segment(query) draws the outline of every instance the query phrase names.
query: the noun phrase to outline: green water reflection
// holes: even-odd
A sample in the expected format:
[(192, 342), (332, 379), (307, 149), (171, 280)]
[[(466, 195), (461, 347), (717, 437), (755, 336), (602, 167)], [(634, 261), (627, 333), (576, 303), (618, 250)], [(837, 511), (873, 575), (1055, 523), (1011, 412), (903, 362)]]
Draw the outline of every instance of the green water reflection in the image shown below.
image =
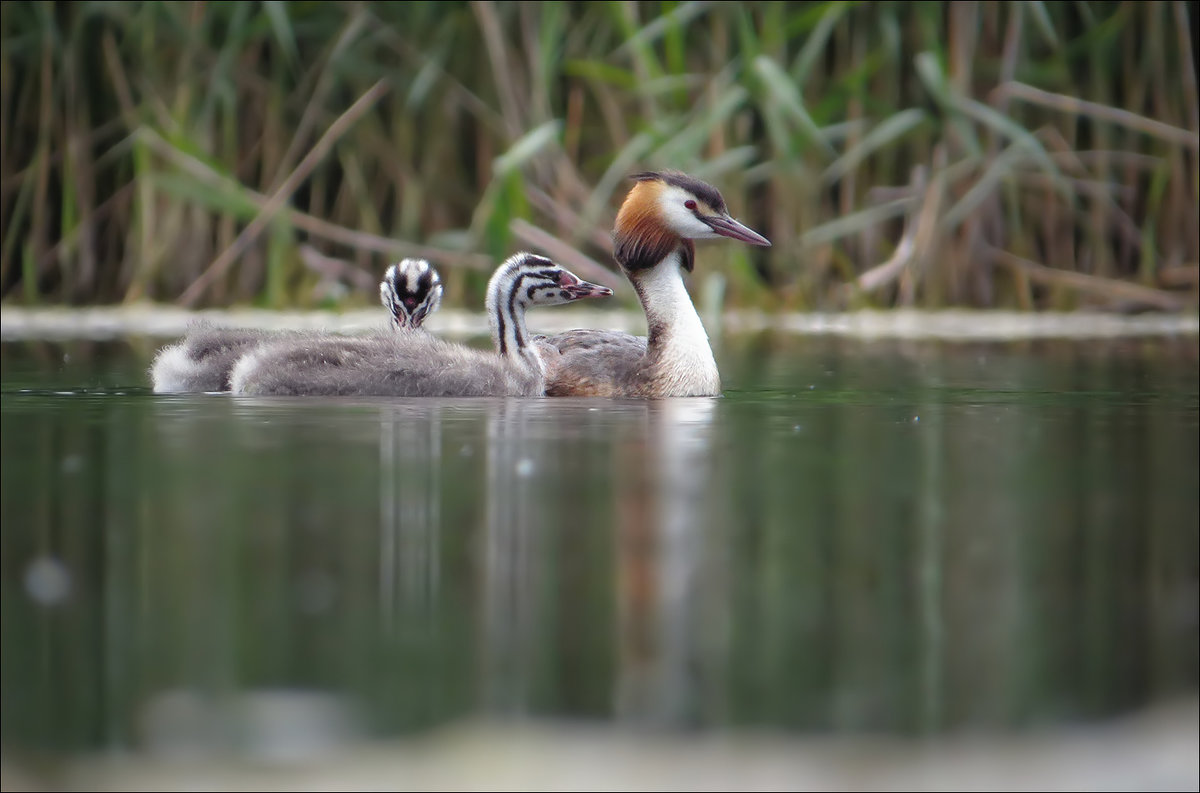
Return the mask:
[(220, 395), (154, 397), (143, 375), (154, 345), (147, 341), (2, 344), (3, 744), (55, 750), (146, 745), (194, 709), (236, 701), (251, 691), (329, 693), (357, 728), (376, 735), (425, 729), (482, 711), (503, 716), (541, 714), (671, 727), (769, 726), (807, 731), (934, 732), (1087, 720), (1198, 691), (1200, 409), (1196, 340), (1014, 345), (874, 344), (768, 336), (726, 339), (719, 351), (725, 398), (660, 401), (498, 400), (254, 400)]

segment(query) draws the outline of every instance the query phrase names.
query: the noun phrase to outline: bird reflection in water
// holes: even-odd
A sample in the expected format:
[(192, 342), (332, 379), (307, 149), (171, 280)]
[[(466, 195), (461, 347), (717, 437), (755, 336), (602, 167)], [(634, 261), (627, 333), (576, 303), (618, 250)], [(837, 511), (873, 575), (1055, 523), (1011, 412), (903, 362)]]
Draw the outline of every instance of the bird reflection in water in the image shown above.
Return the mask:
[(711, 622), (716, 612), (706, 600), (702, 580), (720, 574), (709, 555), (708, 531), (716, 522), (708, 495), (713, 482), (712, 423), (717, 401), (706, 397), (649, 402), (645, 405), (644, 434), (623, 450), (617, 486), (623, 502), (617, 527), (618, 632), (620, 659), (614, 706), (618, 719), (655, 725), (692, 723), (705, 659), (721, 655), (703, 652), (702, 640), (720, 633)]
[[(381, 620), (388, 626), (422, 611), (432, 616), (439, 583), (438, 550), (443, 530), (472, 534), (479, 564), (480, 706), (487, 712), (517, 716), (532, 711), (538, 673), (545, 672), (547, 647), (556, 646), (550, 665), (571, 664), (563, 655), (572, 637), (551, 637), (576, 615), (570, 601), (577, 585), (571, 570), (582, 565), (593, 580), (610, 564), (614, 622), (567, 626), (573, 637), (593, 630), (610, 633), (586, 645), (611, 651), (614, 678), (609, 706), (621, 720), (651, 724), (691, 723), (708, 659), (723, 657), (704, 643), (723, 634), (712, 621), (721, 610), (706, 600), (707, 583), (721, 574), (711, 554), (711, 530), (721, 522), (712, 507), (713, 421), (718, 402), (710, 397), (646, 401), (500, 399), (470, 400), (468, 411), (480, 410), (487, 425), (482, 497), (473, 514), (478, 516), (475, 526), (441, 526), (442, 425), (436, 401), (420, 400), (381, 413)], [(560, 459), (562, 444), (550, 442), (566, 431), (590, 435), (596, 455), (585, 459)], [(601, 547), (610, 542), (614, 554), (579, 559), (582, 547)]]
[(398, 616), (413, 616), (430, 613), (439, 587), (439, 550), (441, 539), (441, 483), (442, 453), (441, 404), (434, 400), (414, 400), (407, 403), (387, 406), (380, 409), (380, 506), (379, 595), (381, 625), (386, 634), (393, 634)]

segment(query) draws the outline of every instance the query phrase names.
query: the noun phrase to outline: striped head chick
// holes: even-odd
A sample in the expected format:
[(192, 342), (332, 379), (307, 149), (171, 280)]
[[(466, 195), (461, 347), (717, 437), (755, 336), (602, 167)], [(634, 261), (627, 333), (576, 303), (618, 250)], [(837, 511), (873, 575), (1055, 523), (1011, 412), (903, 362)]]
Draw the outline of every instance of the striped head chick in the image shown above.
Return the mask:
[(397, 329), (418, 329), (427, 317), (439, 308), (443, 292), (443, 286), (438, 272), (426, 259), (406, 258), (388, 268), (380, 285), (380, 301), (391, 313)]
[(504, 356), (527, 349), (530, 339), (525, 327), (525, 312), (529, 307), (560, 305), (588, 298), (602, 298), (612, 296), (613, 292), (610, 288), (584, 281), (550, 259), (527, 252), (521, 252), (510, 257), (498, 267), (489, 282), (486, 298), (486, 305), (494, 343), (497, 351)]

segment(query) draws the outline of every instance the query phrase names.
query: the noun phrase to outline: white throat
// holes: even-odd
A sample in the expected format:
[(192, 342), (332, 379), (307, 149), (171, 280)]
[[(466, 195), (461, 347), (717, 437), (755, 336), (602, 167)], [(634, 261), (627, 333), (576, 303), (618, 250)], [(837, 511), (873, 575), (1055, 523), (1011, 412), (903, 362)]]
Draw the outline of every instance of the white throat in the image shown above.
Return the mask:
[(677, 251), (659, 264), (638, 274), (638, 282), (648, 323), (660, 330), (656, 340), (658, 369), (655, 373), (655, 380), (663, 383), (673, 396), (714, 395), (720, 392), (719, 374), (706, 331), (687, 290), (683, 278), (680, 255)]
[(521, 368), (540, 377), (545, 375), (546, 365), (536, 345), (531, 345), (525, 319), (526, 308), (523, 304), (515, 303), (510, 307), (507, 294), (511, 289), (511, 283), (503, 283), (509, 289), (497, 288), (489, 289), (486, 302), (491, 333), (495, 351), (501, 356)]
[(504, 356), (520, 359), (521, 351), (528, 341), (525, 325), (525, 306), (509, 299), (513, 285), (511, 276), (500, 281), (496, 276), (489, 285), (485, 303), (493, 342), (496, 351)]

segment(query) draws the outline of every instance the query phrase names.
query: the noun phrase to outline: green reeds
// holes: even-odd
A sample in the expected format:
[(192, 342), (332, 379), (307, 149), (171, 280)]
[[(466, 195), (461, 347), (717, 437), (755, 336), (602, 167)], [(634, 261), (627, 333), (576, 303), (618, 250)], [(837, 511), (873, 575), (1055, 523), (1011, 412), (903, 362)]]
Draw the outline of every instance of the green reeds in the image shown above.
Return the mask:
[(579, 3), (5, 2), (0, 6), (0, 220), (0, 286), (7, 301), (89, 303), (154, 300), (192, 305), (310, 306), (327, 299), (331, 271), (363, 302), (374, 302), (368, 285), (395, 257), (425, 255), (442, 268), (450, 300), (478, 307), (488, 268), (516, 248), (533, 246), (587, 270), (612, 260), (608, 233), (629, 172), (650, 167), (680, 168), (719, 185), (734, 214), (773, 239), (769, 250), (706, 246), (698, 274), (727, 305), (791, 309), (908, 305), (1046, 308), (1176, 309), (1197, 304), (1200, 127), (1192, 37), (1195, 3)]

